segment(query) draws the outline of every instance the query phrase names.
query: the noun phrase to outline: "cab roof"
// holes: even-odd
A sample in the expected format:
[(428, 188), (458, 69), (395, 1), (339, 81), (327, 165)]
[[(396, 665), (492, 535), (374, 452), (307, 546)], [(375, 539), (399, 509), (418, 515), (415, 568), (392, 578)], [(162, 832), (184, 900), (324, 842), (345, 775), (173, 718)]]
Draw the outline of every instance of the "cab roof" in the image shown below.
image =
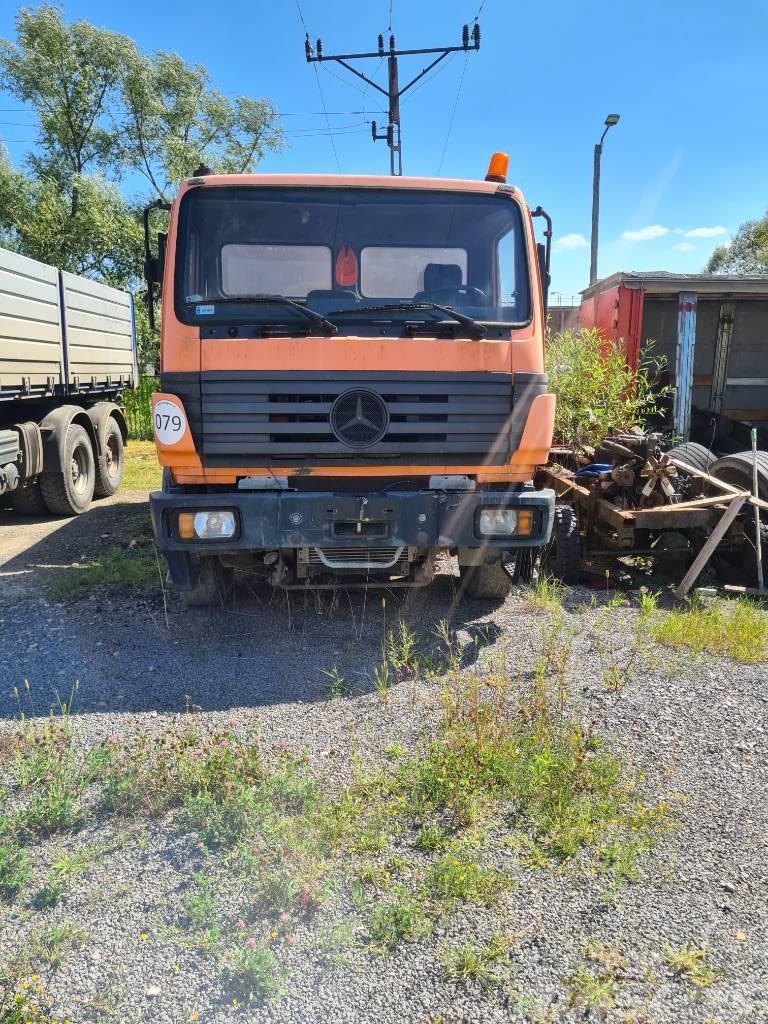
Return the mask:
[(461, 191), (492, 194), (500, 190), (513, 194), (519, 199), (523, 199), (518, 187), (492, 181), (403, 176), (344, 174), (250, 174), (212, 174), (188, 177), (182, 184), (182, 191), (196, 186), (266, 186), (270, 185), (332, 187), (339, 188), (350, 187), (400, 189), (424, 189), (448, 191)]

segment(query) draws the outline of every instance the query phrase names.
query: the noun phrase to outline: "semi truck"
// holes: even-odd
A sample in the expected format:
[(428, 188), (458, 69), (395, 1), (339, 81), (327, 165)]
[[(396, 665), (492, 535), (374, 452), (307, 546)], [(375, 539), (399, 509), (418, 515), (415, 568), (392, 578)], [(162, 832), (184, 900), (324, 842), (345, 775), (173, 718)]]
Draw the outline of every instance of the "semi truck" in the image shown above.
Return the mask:
[(125, 389), (134, 386), (137, 379), (135, 322), (131, 294), (0, 248), (0, 501), (9, 502), (18, 513), (39, 516), (75, 516), (87, 510), (93, 498), (114, 495), (122, 479), (127, 428), (125, 417), (116, 400)]
[[(152, 396), (154, 432), (164, 485), (150, 497), (153, 529), (173, 582), (191, 606), (226, 600), (238, 572), (284, 589), (426, 585), (442, 552), (457, 556), (464, 593), (477, 598), (502, 598), (516, 579), (530, 578), (538, 550), (549, 541), (555, 519), (554, 492), (534, 487), (535, 468), (548, 460), (556, 404), (543, 368), (551, 221), (541, 208), (530, 211), (519, 189), (506, 181), (507, 157), (495, 153), (484, 180), (329, 175), (215, 174), (205, 167), (184, 181), (170, 208), (167, 232), (150, 241), (150, 210), (145, 211), (148, 294), (161, 285), (160, 390)], [(544, 217), (546, 242), (537, 242), (532, 217)]]

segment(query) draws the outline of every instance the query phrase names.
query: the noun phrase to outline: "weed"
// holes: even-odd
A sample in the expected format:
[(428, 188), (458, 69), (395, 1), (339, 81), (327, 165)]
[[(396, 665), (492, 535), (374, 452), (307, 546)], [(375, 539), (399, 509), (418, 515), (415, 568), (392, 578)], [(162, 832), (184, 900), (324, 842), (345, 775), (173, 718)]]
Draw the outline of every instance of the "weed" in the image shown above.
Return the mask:
[(643, 589), (640, 596), (640, 601), (639, 612), (641, 620), (646, 620), (657, 611), (659, 598), (660, 595), (658, 591), (650, 591)]
[(409, 897), (402, 892), (395, 901), (375, 908), (369, 919), (368, 932), (372, 947), (381, 951), (393, 951), (402, 942), (413, 942), (423, 938), (432, 931), (432, 923), (426, 915), (422, 906), (417, 900)]
[(446, 854), (428, 871), (425, 880), (425, 886), (430, 895), (441, 903), (450, 905), (455, 902), (462, 901), (488, 905), (494, 902), (500, 892), (509, 887), (511, 880), (504, 874), (494, 869), (485, 868), (473, 861), (451, 854)]
[(446, 950), (444, 954), (444, 963), (448, 976), (466, 985), (474, 982), (487, 989), (502, 984), (505, 979), (499, 968), (507, 963), (509, 951), (511, 944), (509, 936), (501, 934), (492, 937), (486, 945), (477, 947), (471, 944), (466, 944), (456, 948)]
[(448, 834), (443, 828), (437, 825), (423, 827), (418, 834), (415, 841), (416, 847), (424, 851), (435, 851), (444, 849), (448, 841)]
[(205, 931), (216, 925), (218, 907), (215, 884), (213, 879), (201, 873), (194, 873), (193, 880), (197, 887), (184, 901), (184, 913), (189, 924), (200, 930)]
[(75, 829), (84, 823), (85, 811), (82, 800), (84, 792), (97, 778), (103, 765), (102, 749), (94, 748), (81, 758), (74, 749), (71, 722), (71, 707), (80, 685), (76, 682), (68, 703), (58, 702), (58, 716), (52, 711), (42, 727), (30, 726), (25, 720), (22, 725), (21, 739), (16, 752), (16, 773), (19, 784), (33, 796), (19, 816), (19, 824), (27, 830), (52, 832)]
[(30, 879), (32, 874), (31, 859), (27, 851), (22, 848), (15, 839), (10, 837), (0, 838), (0, 895), (10, 898), (16, 896)]
[(83, 949), (89, 941), (88, 932), (68, 922), (58, 925), (53, 925), (31, 939), (30, 944), (30, 954), (35, 962), (41, 962), (53, 970), (57, 970), (63, 963), (69, 953), (76, 949)]
[(336, 665), (331, 670), (321, 669), (322, 673), (328, 678), (328, 695), (329, 699), (340, 699), (349, 693), (349, 689), (344, 677)]
[(627, 965), (626, 957), (622, 953), (618, 944), (606, 945), (594, 940), (588, 940), (584, 946), (584, 956), (588, 961), (598, 964), (607, 970), (615, 972), (625, 971)]
[(584, 967), (579, 967), (567, 980), (569, 990), (568, 1005), (572, 1007), (582, 1007), (588, 1010), (606, 1010), (613, 1006), (616, 997), (617, 983), (613, 970), (604, 970), (593, 972)]
[(529, 608), (552, 611), (561, 609), (568, 591), (566, 586), (556, 578), (542, 575), (536, 581), (533, 586), (529, 589), (526, 602)]
[(347, 951), (353, 940), (354, 933), (352, 924), (348, 922), (342, 922), (337, 924), (321, 926), (316, 933), (313, 946), (326, 967), (342, 967), (347, 960)]
[(666, 946), (665, 961), (667, 966), (679, 976), (697, 988), (708, 988), (724, 977), (723, 971), (710, 965), (710, 951), (705, 947), (698, 947), (690, 943), (676, 950)]
[(53, 1024), (49, 1014), (51, 999), (46, 993), (44, 984), (36, 974), (31, 974), (28, 978), (24, 976), (6, 981), (0, 987), (0, 1024)]
[(263, 1001), (279, 998), (283, 994), (288, 973), (279, 966), (277, 959), (265, 941), (249, 938), (244, 945), (231, 950), (224, 958), (225, 970), (232, 988), (240, 997), (248, 1000)]
[(734, 601), (721, 601), (709, 605), (693, 601), (685, 610), (673, 610), (649, 621), (647, 628), (651, 637), (661, 643), (674, 647), (686, 647), (698, 652), (713, 654), (724, 654), (741, 663), (754, 663), (768, 660), (768, 616), (760, 603), (746, 598), (740, 598)]
[(158, 569), (155, 551), (147, 525), (138, 536), (131, 538), (125, 547), (113, 545), (94, 560), (61, 572), (53, 577), (48, 587), (48, 595), (52, 601), (62, 601), (89, 591), (98, 586), (108, 585), (119, 586), (132, 590), (141, 590), (158, 579)]
[(97, 845), (74, 854), (64, 855), (53, 862), (51, 872), (45, 884), (34, 897), (33, 906), (38, 910), (43, 910), (57, 905), (66, 893), (71, 883), (79, 874), (83, 873), (99, 855), (103, 848)]

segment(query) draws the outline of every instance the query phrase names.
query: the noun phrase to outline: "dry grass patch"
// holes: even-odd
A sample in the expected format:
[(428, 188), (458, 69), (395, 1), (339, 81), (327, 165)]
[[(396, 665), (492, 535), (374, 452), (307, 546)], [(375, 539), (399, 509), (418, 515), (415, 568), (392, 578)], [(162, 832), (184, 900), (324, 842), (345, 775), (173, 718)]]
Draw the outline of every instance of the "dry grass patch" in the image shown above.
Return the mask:
[(669, 646), (690, 649), (715, 655), (725, 655), (740, 663), (760, 663), (768, 660), (768, 616), (762, 603), (745, 597), (732, 601), (718, 601), (708, 605), (694, 601), (687, 608), (653, 615), (646, 618), (648, 633), (652, 639)]

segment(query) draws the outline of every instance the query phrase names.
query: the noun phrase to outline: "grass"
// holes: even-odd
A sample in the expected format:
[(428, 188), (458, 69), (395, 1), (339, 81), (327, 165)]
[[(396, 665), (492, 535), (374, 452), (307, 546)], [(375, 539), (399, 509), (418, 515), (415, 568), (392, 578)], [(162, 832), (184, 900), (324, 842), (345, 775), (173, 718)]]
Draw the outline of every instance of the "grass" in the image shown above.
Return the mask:
[(161, 487), (162, 468), (158, 462), (156, 449), (153, 441), (129, 440), (125, 450), (125, 467), (121, 487), (121, 491), (137, 491), (148, 492), (157, 490)]
[(651, 638), (668, 646), (727, 656), (740, 663), (754, 663), (768, 661), (768, 617), (761, 603), (745, 598), (732, 601), (719, 601), (709, 604), (694, 601), (684, 609), (670, 611), (648, 619), (646, 627)]
[(232, 990), (238, 993), (240, 997), (249, 1001), (264, 1001), (279, 998), (285, 990), (286, 975), (279, 965), (275, 955), (264, 940), (248, 939), (245, 944), (230, 950), (224, 959), (224, 971)]
[(526, 601), (527, 606), (532, 609), (554, 611), (561, 609), (568, 592), (568, 588), (556, 578), (547, 576), (540, 576), (528, 590)]
[(400, 895), (394, 901), (375, 908), (369, 918), (368, 933), (372, 948), (382, 951), (393, 951), (403, 942), (414, 942), (427, 936), (432, 930), (432, 922), (425, 912), (423, 905), (419, 899), (409, 897), (400, 889)]
[(580, 965), (567, 980), (569, 990), (568, 1005), (572, 1007), (581, 1007), (589, 1011), (596, 1010), (607, 1010), (611, 1008), (615, 1001), (618, 986), (615, 974), (612, 970), (606, 969), (592, 971)]
[(0, 839), (0, 895), (7, 898), (16, 896), (24, 887), (30, 879), (32, 875), (31, 859), (27, 851), (21, 847), (15, 838), (8, 836)]
[(710, 951), (705, 947), (698, 947), (690, 943), (677, 950), (667, 947), (665, 957), (666, 964), (673, 972), (696, 988), (709, 988), (724, 976), (722, 971), (710, 965), (711, 956)]
[[(235, 722), (211, 731), (201, 730), (193, 716), (181, 716), (170, 728), (80, 749), (73, 733), (69, 702), (37, 726), (23, 722), (7, 758), (10, 791), (19, 807), (1, 840), (78, 829), (98, 816), (101, 821), (162, 818), (188, 844), (192, 875), (173, 935), (216, 957), (236, 999), (276, 999), (286, 983), (279, 950), (314, 927), (333, 889), (353, 894), (339, 928), (362, 934), (369, 949), (384, 952), (425, 939), (438, 921), (465, 905), (491, 906), (515, 881), (494, 863), (494, 835), (527, 852), (530, 864), (544, 870), (574, 861), (617, 882), (632, 879), (667, 814), (665, 805), (647, 805), (640, 796), (638, 778), (572, 713), (566, 688), (571, 638), (558, 615), (546, 627), (542, 652), (531, 678), (513, 679), (500, 662), (476, 674), (463, 667), (452, 636), (445, 634), (447, 675), (434, 682), (444, 707), (436, 728), (411, 750), (397, 744), (375, 773), (368, 772), (352, 757), (352, 781), (328, 786), (303, 757), (281, 744), (265, 744), (258, 732), (240, 730)], [(501, 976), (501, 944), (454, 949), (446, 966), (460, 980), (484, 985)], [(55, 906), (104, 847), (94, 847), (56, 860), (34, 905)], [(393, 679), (424, 670), (409, 633), (394, 629), (385, 653)], [(337, 957), (330, 939), (328, 962)]]
[(112, 586), (141, 591), (158, 579), (159, 570), (157, 557), (151, 533), (151, 528), (148, 518), (142, 517), (140, 525), (132, 532), (124, 546), (113, 545), (94, 559), (59, 572), (53, 576), (48, 586), (48, 597), (54, 601), (62, 601), (72, 597), (81, 596), (99, 586)]
[(87, 945), (89, 940), (88, 933), (70, 922), (66, 922), (59, 925), (53, 925), (32, 937), (29, 946), (29, 955), (35, 963), (42, 964), (54, 971), (61, 967), (67, 957), (73, 950), (82, 949)]
[(466, 944), (445, 950), (444, 955), (444, 963), (448, 976), (466, 985), (474, 983), (483, 988), (491, 988), (503, 984), (506, 979), (506, 974), (503, 969), (507, 965), (511, 941), (508, 935), (501, 934), (493, 936), (484, 946)]

